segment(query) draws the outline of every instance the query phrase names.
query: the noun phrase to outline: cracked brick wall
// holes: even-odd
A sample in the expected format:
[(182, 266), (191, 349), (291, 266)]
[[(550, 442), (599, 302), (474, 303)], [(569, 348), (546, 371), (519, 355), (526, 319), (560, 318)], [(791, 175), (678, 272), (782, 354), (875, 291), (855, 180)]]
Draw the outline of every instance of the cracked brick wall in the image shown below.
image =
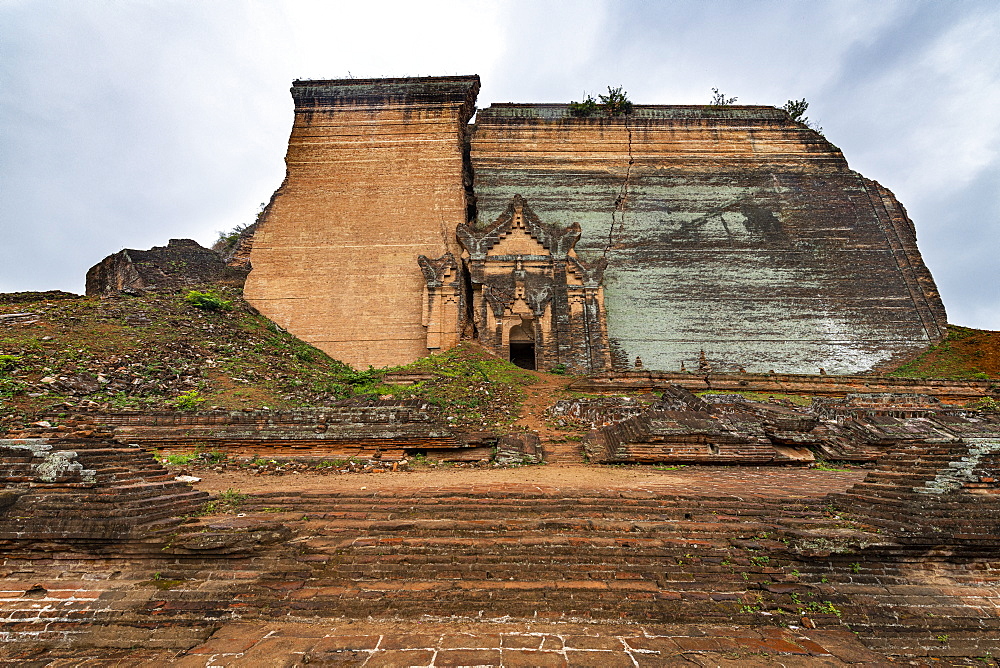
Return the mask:
[(541, 218), (563, 227), (577, 221), (583, 229), (577, 251), (584, 260), (606, 257), (609, 265), (604, 279), (609, 337), (617, 348), (617, 365), (624, 366), (640, 356), (646, 367), (664, 370), (709, 366), (710, 370), (793, 373), (860, 373), (920, 351), (941, 338), (946, 316), (932, 279), (918, 253), (913, 225), (889, 190), (851, 170), (838, 148), (773, 107), (636, 106), (632, 116), (572, 118), (566, 105), (496, 104), (478, 113), (470, 147), (480, 224), (493, 220), (516, 194), (524, 197)]

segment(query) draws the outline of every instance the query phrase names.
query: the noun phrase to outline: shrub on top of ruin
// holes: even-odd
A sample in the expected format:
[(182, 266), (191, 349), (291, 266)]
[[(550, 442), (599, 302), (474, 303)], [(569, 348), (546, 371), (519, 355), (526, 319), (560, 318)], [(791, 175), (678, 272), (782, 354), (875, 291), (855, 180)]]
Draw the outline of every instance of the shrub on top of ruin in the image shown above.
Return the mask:
[(633, 103), (629, 101), (623, 87), (612, 88), (608, 85), (608, 95), (599, 95), (596, 101), (591, 95), (587, 94), (582, 102), (571, 101), (569, 105), (569, 112), (572, 117), (588, 117), (598, 113), (602, 113), (609, 116), (618, 116), (631, 114), (633, 110)]
[(734, 104), (738, 99), (738, 97), (726, 97), (724, 93), (720, 92), (718, 88), (712, 88), (713, 96), (710, 104), (717, 107), (724, 106), (728, 106)]
[(219, 253), (224, 255), (233, 249), (243, 232), (250, 228), (252, 224), (236, 225), (233, 229), (227, 232), (218, 231), (218, 239), (212, 244), (211, 249)]
[(268, 203), (261, 203), (259, 207), (253, 223), (239, 224), (226, 233), (222, 231), (218, 232), (218, 237), (211, 247), (211, 249), (223, 255), (225, 255), (233, 249), (243, 234), (255, 226), (261, 220)]
[(596, 100), (591, 95), (587, 94), (582, 102), (572, 101), (569, 104), (569, 111), (571, 116), (578, 117), (588, 117), (598, 112), (600, 108)]
[(627, 94), (621, 86), (613, 89), (609, 86), (608, 89), (608, 95), (599, 95), (599, 100), (601, 105), (605, 112), (612, 116), (628, 115), (632, 113), (633, 109), (633, 103), (627, 99)]
[(787, 112), (792, 121), (800, 123), (822, 135), (822, 127), (815, 123), (809, 120), (805, 113), (810, 104), (804, 98), (800, 100), (789, 100), (780, 108)]
[(224, 299), (212, 291), (207, 291), (203, 292), (192, 290), (184, 297), (184, 301), (199, 309), (213, 312), (224, 311), (229, 311), (233, 309), (232, 302)]

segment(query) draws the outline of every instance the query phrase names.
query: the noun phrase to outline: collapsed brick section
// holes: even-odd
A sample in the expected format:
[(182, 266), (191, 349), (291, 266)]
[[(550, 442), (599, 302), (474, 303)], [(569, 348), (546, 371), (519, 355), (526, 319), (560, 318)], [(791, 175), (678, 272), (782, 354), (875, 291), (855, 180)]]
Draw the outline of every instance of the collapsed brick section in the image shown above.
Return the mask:
[(146, 250), (125, 249), (109, 256), (88, 270), (86, 278), (86, 295), (91, 296), (111, 296), (121, 294), (136, 294), (144, 292), (161, 292), (219, 282), (241, 286), (246, 277), (246, 268), (227, 265), (219, 254), (189, 239), (171, 239), (167, 245)]
[(927, 378), (901, 378), (873, 375), (840, 375), (836, 376), (768, 373), (725, 373), (706, 371), (695, 373), (662, 372), (643, 370), (609, 372), (574, 381), (568, 388), (579, 392), (659, 392), (675, 385), (691, 391), (779, 393), (792, 395), (838, 397), (859, 393), (919, 394), (930, 395), (950, 404), (963, 403), (989, 397), (998, 398), (996, 381), (984, 380), (958, 380)]
[(837, 421), (863, 439), (885, 451), (876, 470), (863, 481), (834, 498), (838, 507), (899, 536), (899, 540), (910, 546), (937, 549), (944, 543), (956, 550), (996, 550), (1000, 545), (1000, 416), (949, 409), (930, 401), (903, 401), (890, 395), (868, 395), (842, 401), (840, 405), (824, 402), (824, 413), (836, 415)]
[(750, 401), (739, 395), (708, 395), (698, 398), (679, 387), (666, 392), (661, 402), (624, 411), (617, 405), (603, 410), (586, 399), (560, 408), (561, 412), (589, 417), (593, 426), (604, 425), (591, 431), (584, 439), (584, 448), (592, 461), (607, 463), (613, 462), (786, 463), (812, 461), (816, 455), (828, 459), (870, 462), (893, 456), (913, 443), (972, 443), (977, 456), (991, 462), (993, 447), (988, 439), (995, 437), (996, 421), (980, 413), (945, 406), (932, 396), (889, 394), (852, 394), (843, 399), (820, 398), (809, 409)]
[(691, 411), (653, 411), (604, 428), (588, 436), (585, 447), (593, 462), (698, 462), (760, 464), (791, 460), (773, 448), (755, 422), (712, 416), (706, 413)]
[(156, 538), (183, 522), (182, 517), (196, 511), (209, 495), (193, 490), (188, 483), (179, 482), (146, 451), (104, 439), (74, 439), (0, 439), (0, 479), (4, 483), (0, 495), (0, 549), (9, 553), (32, 549), (55, 552), (60, 544), (78, 550), (115, 551), (123, 540)]

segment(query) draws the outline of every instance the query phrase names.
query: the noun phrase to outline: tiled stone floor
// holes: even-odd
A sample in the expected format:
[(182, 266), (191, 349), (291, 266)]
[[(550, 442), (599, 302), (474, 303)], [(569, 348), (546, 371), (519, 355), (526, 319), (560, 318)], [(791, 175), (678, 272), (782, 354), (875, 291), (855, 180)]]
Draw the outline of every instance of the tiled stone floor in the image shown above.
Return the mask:
[(754, 630), (732, 627), (545, 624), (459, 621), (397, 622), (356, 621), (339, 624), (273, 624), (229, 623), (205, 642), (181, 654), (140, 650), (88, 652), (76, 650), (73, 656), (24, 657), (22, 665), (31, 667), (165, 665), (196, 668), (222, 667), (363, 666), (367, 668), (405, 666), (575, 666), (604, 668), (646, 666), (805, 666), (884, 665), (890, 660), (868, 650), (848, 631), (769, 628)]

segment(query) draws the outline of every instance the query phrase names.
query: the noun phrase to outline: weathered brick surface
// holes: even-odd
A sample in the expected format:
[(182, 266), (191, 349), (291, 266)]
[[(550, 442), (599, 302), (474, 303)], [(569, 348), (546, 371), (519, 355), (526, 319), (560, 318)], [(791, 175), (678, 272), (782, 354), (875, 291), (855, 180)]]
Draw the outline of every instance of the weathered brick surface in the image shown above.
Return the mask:
[[(369, 80), (303, 81), (294, 83), (295, 118), (286, 159), (287, 177), (267, 209), (255, 235), (250, 259), (254, 268), (246, 286), (246, 298), (270, 319), (336, 358), (357, 366), (407, 363), (428, 353), (428, 333), (422, 323), (423, 278), (416, 259), (420, 255), (436, 258), (447, 252), (459, 253), (454, 227), (466, 221), (470, 180), (462, 158), (467, 124), (480, 83), (475, 76)], [(447, 349), (458, 342), (457, 333), (437, 345)]]
[[(616, 665), (618, 661), (718, 663), (724, 654), (733, 661), (793, 662), (809, 656), (879, 665), (890, 655), (973, 657), (998, 652), (997, 553), (959, 555), (915, 549), (889, 529), (878, 533), (831, 511), (827, 491), (841, 491), (864, 474), (825, 471), (715, 468), (666, 472), (652, 482), (598, 488), (536, 483), (486, 483), (462, 489), (444, 484), (304, 493), (288, 488), (250, 498), (238, 516), (207, 518), (164, 543), (130, 554), (128, 567), (114, 557), (71, 565), (66, 556), (19, 564), (7, 556), (5, 585), (0, 592), (0, 657), (30, 657), (32, 648), (45, 647), (49, 657), (82, 657), (95, 645), (117, 658), (128, 648), (184, 650), (203, 665), (275, 665), (278, 660), (398, 662), (419, 655), (426, 666), (491, 658), (534, 665)], [(242, 545), (217, 541), (197, 549), (203, 538), (275, 533), (284, 524), (296, 537)]]
[(59, 551), (63, 549), (89, 551), (116, 550), (121, 542), (165, 531), (181, 523), (183, 516), (196, 511), (209, 496), (175, 480), (149, 453), (106, 440), (92, 439), (1, 439), (0, 446), (0, 546), (8, 555), (22, 550)]
[(963, 403), (989, 396), (997, 396), (993, 380), (959, 380), (916, 378), (901, 378), (873, 375), (842, 375), (834, 376), (772, 373), (723, 373), (713, 372), (685, 373), (630, 370), (611, 372), (577, 380), (570, 385), (570, 389), (582, 392), (660, 391), (674, 385), (693, 391), (720, 391), (774, 393), (798, 395), (843, 397), (852, 393), (901, 393), (930, 395), (948, 403)]
[(917, 251), (913, 225), (888, 190), (850, 170), (840, 151), (815, 132), (789, 120), (783, 111), (769, 107), (637, 106), (630, 117), (572, 118), (566, 105), (495, 104), (478, 112), (471, 150), (480, 223), (494, 220), (514, 195), (523, 195), (541, 218), (558, 225), (580, 224), (583, 234), (576, 248), (584, 260), (608, 259), (604, 283), (610, 337), (619, 345), (619, 363), (630, 365), (638, 355), (647, 367), (666, 370), (695, 369), (703, 359), (716, 370), (730, 370), (851, 373), (863, 371), (923, 348), (941, 337), (946, 315), (933, 282)]
[(41, 422), (11, 435), (21, 438), (71, 438), (89, 437), (113, 439), (119, 444), (138, 445), (168, 453), (203, 448), (218, 449), (233, 457), (326, 458), (371, 457), (387, 460), (401, 460), (406, 450), (432, 451), (439, 454), (461, 450), (478, 460), (495, 439), (490, 432), (464, 431), (450, 427), (437, 407), (420, 400), (369, 400), (331, 408), (287, 411), (271, 410), (190, 413), (160, 412), (81, 413), (68, 416), (48, 415), (48, 422)]

